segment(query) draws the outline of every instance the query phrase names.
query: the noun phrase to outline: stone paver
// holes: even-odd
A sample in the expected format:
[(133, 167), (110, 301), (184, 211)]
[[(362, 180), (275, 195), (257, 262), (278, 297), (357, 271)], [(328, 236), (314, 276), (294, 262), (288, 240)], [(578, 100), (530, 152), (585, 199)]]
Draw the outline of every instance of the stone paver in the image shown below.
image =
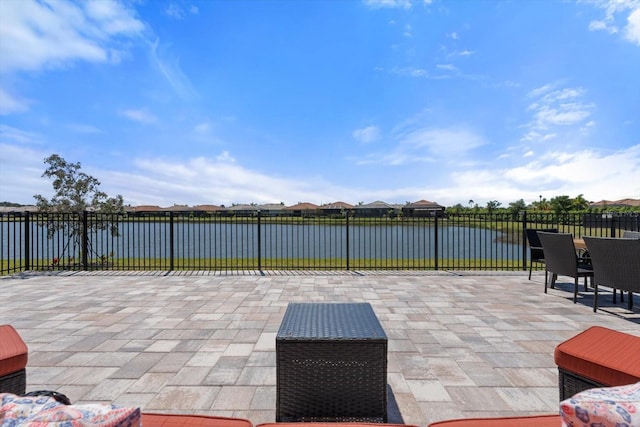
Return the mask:
[(0, 278), (0, 322), (13, 324), (29, 346), (27, 389), (59, 390), (77, 403), (106, 402), (139, 407), (148, 412), (191, 413), (243, 417), (255, 423), (274, 421), (276, 393), (275, 337), (288, 302), (370, 302), (389, 337), (388, 376), (390, 403), (398, 407), (390, 421), (424, 425), (438, 420), (472, 416), (506, 416), (557, 412), (558, 400), (557, 372), (553, 359), (554, 346), (594, 324), (640, 335), (640, 309), (629, 312), (624, 304), (613, 305), (606, 292), (601, 296), (602, 307), (595, 315), (591, 308), (592, 296), (581, 291), (578, 304), (572, 304), (572, 282), (561, 277), (556, 289), (543, 293), (543, 274), (537, 273), (530, 282), (525, 273), (453, 272), (249, 272), (229, 275), (203, 272), (172, 273), (156, 272), (130, 274), (97, 273), (25, 274)]

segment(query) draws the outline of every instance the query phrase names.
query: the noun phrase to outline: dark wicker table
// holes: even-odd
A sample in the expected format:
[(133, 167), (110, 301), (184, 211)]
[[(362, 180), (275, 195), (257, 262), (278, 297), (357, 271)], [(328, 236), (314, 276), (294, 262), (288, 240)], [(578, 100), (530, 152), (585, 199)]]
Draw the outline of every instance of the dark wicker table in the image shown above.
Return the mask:
[(290, 303), (287, 309), (276, 338), (277, 395), (276, 406), (276, 422), (313, 421), (354, 421), (387, 422), (387, 337), (369, 303)]

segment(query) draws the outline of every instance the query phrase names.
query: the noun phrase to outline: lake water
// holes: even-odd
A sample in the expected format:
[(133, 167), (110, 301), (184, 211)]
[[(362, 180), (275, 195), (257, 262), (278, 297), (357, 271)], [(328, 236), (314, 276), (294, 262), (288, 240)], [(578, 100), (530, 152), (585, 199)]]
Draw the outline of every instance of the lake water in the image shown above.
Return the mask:
[[(95, 256), (103, 255), (118, 258), (169, 258), (172, 252), (175, 258), (258, 258), (313, 258), (317, 259), (334, 258), (369, 259), (427, 259), (436, 257), (440, 259), (476, 259), (485, 258), (516, 261), (522, 259), (522, 245), (507, 243), (499, 231), (482, 228), (447, 226), (435, 227), (429, 224), (365, 226), (350, 225), (348, 229), (343, 225), (293, 224), (260, 224), (260, 234), (257, 223), (196, 222), (179, 222), (174, 224), (172, 233), (168, 222), (139, 222), (123, 222), (118, 225), (119, 237), (112, 237), (106, 230), (91, 235), (91, 246)], [(67, 256), (78, 251), (68, 239), (59, 232), (51, 239), (46, 238), (46, 227), (31, 223), (31, 259), (47, 259)], [(20, 241), (24, 235), (24, 224), (19, 223), (9, 226), (5, 223), (0, 231), (2, 243), (1, 255), (4, 260), (21, 258), (25, 247)]]

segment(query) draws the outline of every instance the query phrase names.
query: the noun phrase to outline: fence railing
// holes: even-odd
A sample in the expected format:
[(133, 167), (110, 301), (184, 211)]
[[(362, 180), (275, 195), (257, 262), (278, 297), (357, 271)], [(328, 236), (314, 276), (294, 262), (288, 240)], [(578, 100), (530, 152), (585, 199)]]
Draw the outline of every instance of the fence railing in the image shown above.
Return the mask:
[(254, 215), (242, 216), (200, 212), (141, 212), (112, 215), (90, 212), (75, 214), (16, 212), (0, 214), (0, 275), (29, 270), (205, 270), (232, 271), (255, 270), (363, 270), (367, 269), (450, 270), (520, 270), (528, 267), (528, 252), (524, 228), (555, 228), (574, 235), (621, 236), (623, 230), (639, 230), (640, 218), (637, 214), (623, 217), (589, 214), (552, 215), (548, 213), (448, 214), (443, 217), (402, 217), (360, 218), (347, 215), (304, 217)]

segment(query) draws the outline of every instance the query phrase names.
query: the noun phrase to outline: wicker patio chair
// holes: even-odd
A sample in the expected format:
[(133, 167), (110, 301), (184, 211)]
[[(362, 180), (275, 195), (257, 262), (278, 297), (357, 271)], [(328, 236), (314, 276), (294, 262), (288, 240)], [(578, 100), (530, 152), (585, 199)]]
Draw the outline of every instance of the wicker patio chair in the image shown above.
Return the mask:
[[(534, 262), (544, 264), (545, 262), (543, 249), (539, 238), (537, 234), (538, 231), (548, 232), (553, 233), (557, 233), (559, 229), (525, 229), (525, 232), (529, 247), (530, 251), (530, 261), (529, 276), (529, 280), (531, 280), (532, 266)], [(545, 284), (548, 280), (548, 275), (545, 270)]]
[(591, 257), (594, 271), (594, 300), (593, 311), (597, 311), (598, 297), (598, 286), (600, 285), (620, 290), (621, 292), (628, 291), (628, 309), (633, 310), (633, 292), (640, 292), (640, 239), (634, 238), (602, 238), (585, 236), (585, 241)]
[[(590, 277), (593, 283), (593, 267), (585, 262), (577, 256), (572, 235), (567, 233), (560, 233), (538, 232), (545, 256), (545, 265), (546, 271), (552, 273), (551, 282), (551, 288), (555, 288), (555, 283), (558, 275), (568, 276), (574, 278), (574, 293), (573, 302), (577, 303), (578, 284), (579, 277), (584, 277), (585, 291), (587, 291), (587, 277)], [(545, 283), (545, 294), (547, 291), (547, 283)]]

